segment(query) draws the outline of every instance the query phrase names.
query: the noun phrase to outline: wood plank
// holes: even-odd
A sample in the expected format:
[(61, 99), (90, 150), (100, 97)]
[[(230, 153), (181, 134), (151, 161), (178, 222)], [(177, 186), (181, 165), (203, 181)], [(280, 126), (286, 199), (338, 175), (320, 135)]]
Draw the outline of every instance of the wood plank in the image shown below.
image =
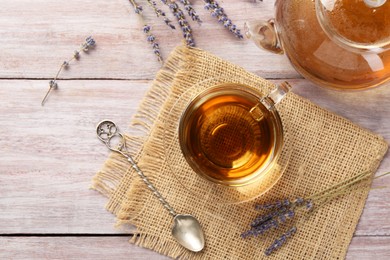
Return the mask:
[[(103, 118), (113, 119), (121, 126), (127, 125), (149, 85), (150, 81), (98, 81), (80, 80), (59, 81), (59, 90), (53, 93), (44, 107), (40, 107), (40, 101), (47, 87), (47, 81), (35, 80), (0, 80), (0, 134), (0, 234), (30, 233), (65, 233), (112, 234), (124, 232), (113, 228), (114, 217), (103, 209), (106, 199), (96, 192), (89, 190), (90, 180), (103, 163), (108, 153), (95, 137), (95, 124)], [(377, 100), (383, 104), (390, 99), (390, 88), (379, 88), (364, 92), (343, 93), (342, 99), (338, 92), (317, 88), (305, 80), (290, 80), (294, 87), (294, 91), (330, 110), (340, 114), (390, 140), (390, 106), (373, 106), (368, 103)], [(389, 188), (372, 190), (356, 233), (360, 235), (390, 235), (390, 206), (385, 198), (390, 196)], [(390, 171), (390, 157), (388, 153), (378, 172)], [(374, 181), (374, 187), (385, 186), (390, 187), (390, 177)]]
[(44, 259), (129, 259), (136, 260), (140, 259), (161, 260), (165, 260), (170, 259), (157, 253), (128, 243), (129, 238), (124, 236), (119, 237), (0, 237), (0, 259), (35, 259), (39, 260)]
[(149, 85), (149, 81), (59, 81), (59, 89), (52, 94), (44, 107), (41, 107), (40, 102), (47, 88), (47, 81), (3, 80), (0, 83), (0, 121), (2, 125), (0, 129), (0, 229), (2, 233), (117, 233), (122, 231), (114, 229), (114, 217), (103, 209), (106, 199), (96, 192), (88, 189), (93, 175), (98, 171), (109, 153), (106, 147), (99, 142), (95, 135), (96, 123), (106, 118), (112, 119), (125, 129)]
[[(0, 248), (1, 246), (0, 259), (94, 259), (138, 259), (163, 260), (170, 259), (152, 251), (138, 247), (128, 243), (128, 238), (123, 236), (119, 237), (112, 236), (108, 237), (0, 237)], [(346, 259), (349, 260), (387, 260), (390, 256), (390, 251), (389, 247), (390, 241), (390, 237), (355, 237), (352, 241)]]
[[(55, 0), (2, 0), (0, 11), (0, 78), (48, 78), (53, 77), (64, 60), (69, 58), (87, 36), (93, 35), (97, 42), (97, 48), (88, 55), (82, 55), (80, 61), (72, 64), (69, 70), (63, 73), (60, 77), (77, 79), (81, 78), (138, 79), (152, 79), (160, 66), (155, 57), (141, 30), (141, 26), (128, 1), (120, 0), (105, 1), (87, 0), (82, 1), (70, 0), (62, 4)], [(249, 40), (238, 40), (213, 19), (207, 10), (203, 9), (203, 1), (195, 1), (194, 6), (204, 21), (201, 27), (193, 23), (194, 36), (198, 46), (264, 77), (273, 78), (284, 78), (299, 77), (289, 63), (286, 57), (268, 53), (259, 49)], [(222, 4), (230, 18), (241, 28), (247, 19), (270, 19), (273, 15), (273, 1), (260, 2), (255, 4), (251, 1), (226, 0)], [(154, 32), (161, 45), (163, 56), (166, 57), (175, 46), (181, 44), (182, 38), (180, 30), (171, 31), (147, 6), (144, 6), (146, 21), (153, 26)], [(171, 17), (166, 6), (161, 7)]]
[(347, 255), (346, 260), (355, 260), (359, 259), (364, 260), (386, 260), (390, 258), (390, 237), (374, 237), (376, 236), (371, 237), (354, 237), (350, 245)]

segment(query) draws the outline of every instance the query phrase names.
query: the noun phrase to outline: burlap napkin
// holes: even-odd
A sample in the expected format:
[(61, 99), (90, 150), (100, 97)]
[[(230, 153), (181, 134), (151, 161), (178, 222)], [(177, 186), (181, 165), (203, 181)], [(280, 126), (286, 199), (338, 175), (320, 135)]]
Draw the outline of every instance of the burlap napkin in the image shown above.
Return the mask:
[[(210, 199), (201, 200), (186, 189), (173, 174), (170, 165), (188, 167), (184, 160), (173, 162), (167, 160), (167, 153), (180, 156), (181, 150), (166, 151), (163, 140), (166, 122), (179, 116), (171, 110), (184, 91), (202, 81), (222, 76), (236, 82), (249, 83), (256, 86), (261, 93), (268, 93), (270, 89), (275, 88), (273, 84), (202, 50), (178, 47), (170, 56), (156, 78), (131, 123), (131, 128), (141, 129), (144, 133), (139, 136), (127, 136), (130, 152), (146, 174), (178, 213), (190, 213), (199, 219), (204, 230), (206, 239), (206, 247), (201, 253), (192, 253), (177, 244), (171, 235), (172, 218), (151, 193), (125, 160), (116, 154), (111, 154), (102, 169), (93, 179), (93, 187), (109, 198), (107, 209), (118, 217), (118, 224), (132, 224), (137, 227), (137, 231), (130, 241), (140, 246), (145, 247), (174, 258), (195, 259), (265, 259), (264, 251), (281, 232), (277, 231), (264, 236), (243, 240), (240, 235), (247, 227), (256, 214), (253, 208), (254, 202), (249, 202), (233, 205), (220, 204)], [(288, 168), (276, 185), (264, 195), (254, 201), (256, 202), (269, 201), (285, 198), (304, 197), (329, 187), (334, 184), (367, 170), (375, 172), (387, 149), (387, 145), (383, 138), (359, 127), (347, 120), (323, 109), (297, 95), (290, 93), (277, 108), (284, 117), (289, 117), (289, 137), (293, 148)], [(370, 188), (363, 185), (360, 189), (327, 204), (307, 219), (299, 223), (297, 233), (283, 247), (268, 258), (273, 259), (340, 259), (344, 258), (365, 203)]]

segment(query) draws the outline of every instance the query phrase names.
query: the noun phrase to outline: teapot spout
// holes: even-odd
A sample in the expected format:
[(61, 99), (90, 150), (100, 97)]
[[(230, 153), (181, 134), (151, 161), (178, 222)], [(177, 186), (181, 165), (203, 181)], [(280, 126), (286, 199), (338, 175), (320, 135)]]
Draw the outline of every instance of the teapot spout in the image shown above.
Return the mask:
[(258, 47), (276, 54), (283, 54), (284, 52), (281, 43), (279, 39), (277, 30), (275, 26), (275, 22), (274, 19), (271, 19), (267, 21), (251, 21), (245, 22), (244, 28), (246, 37), (254, 42)]

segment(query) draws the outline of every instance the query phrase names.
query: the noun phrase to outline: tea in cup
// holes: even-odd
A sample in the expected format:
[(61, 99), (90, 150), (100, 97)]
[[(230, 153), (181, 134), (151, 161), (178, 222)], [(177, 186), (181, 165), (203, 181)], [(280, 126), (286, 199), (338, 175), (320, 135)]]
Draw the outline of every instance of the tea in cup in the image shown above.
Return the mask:
[(285, 82), (278, 86), (267, 97), (261, 97), (260, 93), (248, 86), (236, 83), (223, 83), (207, 89), (191, 100), (181, 117), (179, 125), (179, 141), (181, 149), (186, 160), (193, 170), (202, 177), (212, 182), (228, 186), (241, 186), (252, 183), (271, 169), (281, 152), (284, 140), (283, 125), (275, 105), (281, 101), (290, 89), (289, 83)]

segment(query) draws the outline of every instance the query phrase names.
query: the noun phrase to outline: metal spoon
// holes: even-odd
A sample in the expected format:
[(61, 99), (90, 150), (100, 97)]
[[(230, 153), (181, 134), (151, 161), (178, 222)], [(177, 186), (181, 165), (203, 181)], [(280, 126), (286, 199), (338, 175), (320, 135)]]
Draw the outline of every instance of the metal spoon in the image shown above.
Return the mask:
[(162, 204), (174, 218), (174, 224), (172, 230), (172, 235), (177, 241), (181, 245), (191, 251), (196, 252), (201, 251), (204, 247), (205, 242), (203, 232), (199, 222), (196, 218), (191, 215), (177, 214), (174, 210), (157, 190), (144, 174), (130, 155), (126, 154), (126, 144), (124, 136), (120, 133), (118, 128), (113, 121), (103, 120), (98, 125), (96, 129), (98, 138), (112, 151), (117, 152), (124, 156), (131, 164), (132, 166), (147, 186), (149, 188)]

